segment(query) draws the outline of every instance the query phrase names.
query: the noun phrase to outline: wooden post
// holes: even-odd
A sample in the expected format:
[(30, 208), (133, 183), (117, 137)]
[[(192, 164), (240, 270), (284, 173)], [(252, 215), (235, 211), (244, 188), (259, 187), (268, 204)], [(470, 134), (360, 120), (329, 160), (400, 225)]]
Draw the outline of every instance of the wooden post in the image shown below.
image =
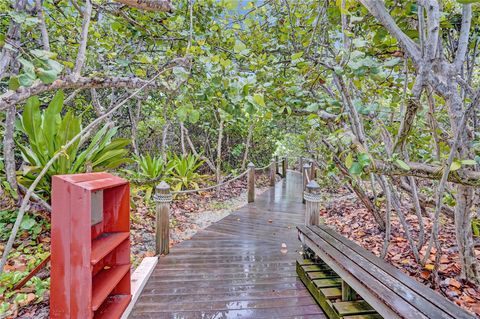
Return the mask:
[(306, 205), (305, 221), (305, 225), (319, 225), (319, 221), (320, 199), (320, 187), (316, 181), (312, 180), (307, 184), (304, 194), (304, 198)]
[(342, 301), (353, 301), (357, 299), (356, 293), (346, 282), (342, 280), (341, 285), (342, 297)]
[(316, 166), (315, 161), (311, 160), (310, 161), (310, 180), (314, 180), (316, 177)]
[(276, 175), (279, 171), (279, 167), (278, 162), (279, 161), (278, 156), (275, 156), (274, 161), (275, 159), (275, 173)]
[(170, 204), (172, 200), (172, 196), (170, 192), (170, 186), (165, 182), (163, 181), (156, 187), (154, 200), (156, 201), (156, 255), (167, 255), (169, 252), (169, 216)]
[(283, 178), (286, 178), (287, 174), (288, 162), (287, 157), (284, 157), (282, 161), (282, 174)]
[(303, 172), (303, 161), (304, 163), (303, 158), (303, 157), (302, 155), (299, 159), (299, 170), (302, 174)]
[(247, 184), (248, 190), (248, 203), (254, 202), (255, 198), (255, 166), (254, 164), (250, 162), (247, 167), (248, 167), (248, 180)]
[(272, 158), (269, 170), (270, 186), (274, 186), (275, 184), (276, 175), (275, 170), (275, 160), (273, 159)]
[[(306, 190), (306, 186), (308, 182), (309, 172), (310, 165), (306, 163), (304, 165), (303, 163), (302, 174), (303, 186), (302, 191), (304, 191)], [(305, 199), (303, 197), (302, 202), (305, 203)]]

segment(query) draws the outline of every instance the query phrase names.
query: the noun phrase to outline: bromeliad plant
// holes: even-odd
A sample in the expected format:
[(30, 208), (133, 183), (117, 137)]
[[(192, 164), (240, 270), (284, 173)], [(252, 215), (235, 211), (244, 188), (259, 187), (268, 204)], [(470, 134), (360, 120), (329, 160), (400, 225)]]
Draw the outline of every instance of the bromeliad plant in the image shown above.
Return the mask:
[(184, 189), (195, 189), (199, 187), (198, 183), (205, 179), (206, 175), (202, 175), (197, 172), (198, 168), (205, 162), (201, 160), (198, 157), (190, 154), (185, 156), (181, 157), (174, 155), (171, 161), (173, 165), (172, 175), (170, 179), (171, 184), (174, 191), (178, 191)]
[(173, 167), (174, 163), (170, 161), (165, 162), (160, 156), (151, 156), (148, 152), (146, 155), (134, 156), (134, 159), (137, 164), (139, 170), (136, 174), (142, 177), (149, 179), (157, 179), (168, 175), (171, 171)]
[(164, 161), (162, 157), (158, 156), (151, 156), (148, 152), (146, 155), (134, 156), (134, 160), (137, 166), (137, 171), (129, 170), (125, 170), (129, 175), (137, 179), (140, 179), (139, 186), (132, 191), (137, 194), (139, 189), (145, 192), (144, 200), (149, 201), (151, 198), (155, 185), (160, 179), (167, 178), (171, 172), (173, 168), (174, 164), (172, 161)]
[(38, 187), (38, 188), (49, 193), (52, 175), (78, 173), (89, 171), (97, 171), (115, 168), (129, 161), (126, 157), (129, 151), (125, 147), (130, 143), (129, 139), (120, 138), (112, 139), (117, 131), (117, 127), (111, 127), (107, 124), (102, 127), (91, 140), (86, 148), (80, 149), (80, 140), (67, 148), (63, 147), (67, 142), (81, 132), (81, 116), (75, 116), (72, 111), (67, 111), (65, 115), (61, 115), (63, 107), (64, 97), (63, 91), (58, 91), (45, 110), (40, 110), (40, 100), (36, 97), (28, 98), (18, 129), (27, 136), (28, 144), (17, 143), (23, 158), (26, 163), (18, 177), (18, 182), (28, 187), (50, 159), (58, 152), (62, 153), (61, 157), (52, 165)]

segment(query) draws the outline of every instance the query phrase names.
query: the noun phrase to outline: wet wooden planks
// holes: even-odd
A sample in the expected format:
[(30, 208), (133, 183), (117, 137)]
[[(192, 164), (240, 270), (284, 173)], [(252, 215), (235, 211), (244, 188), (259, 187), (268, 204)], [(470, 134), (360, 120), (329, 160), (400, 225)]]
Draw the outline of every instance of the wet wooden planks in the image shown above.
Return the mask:
[[(245, 206), (204, 230), (197, 233), (191, 240), (185, 241), (172, 248), (169, 255), (161, 258), (143, 291), (129, 318), (306, 318), (326, 318), (321, 310), (297, 276), (295, 270), (295, 263), (300, 245), (297, 237), (296, 226), (302, 224), (304, 219), (304, 207), (301, 201), (301, 175), (289, 171), (287, 178), (265, 193), (257, 197), (256, 202)], [(287, 249), (282, 250), (282, 243), (286, 243)]]

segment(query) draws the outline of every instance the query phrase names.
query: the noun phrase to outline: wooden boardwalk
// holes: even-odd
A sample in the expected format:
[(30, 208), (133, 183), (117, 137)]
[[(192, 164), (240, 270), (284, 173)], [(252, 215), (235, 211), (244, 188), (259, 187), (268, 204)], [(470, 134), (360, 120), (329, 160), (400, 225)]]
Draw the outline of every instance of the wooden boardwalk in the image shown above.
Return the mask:
[[(191, 240), (185, 241), (173, 247), (169, 255), (161, 258), (143, 291), (129, 318), (326, 318), (319, 307), (298, 278), (295, 271), (295, 261), (299, 254), (300, 244), (297, 238), (296, 225), (304, 223), (304, 206), (301, 202), (301, 174), (289, 171), (287, 178), (257, 198), (255, 202), (247, 205), (207, 228), (198, 232)], [(287, 251), (282, 250), (282, 243), (286, 243)]]

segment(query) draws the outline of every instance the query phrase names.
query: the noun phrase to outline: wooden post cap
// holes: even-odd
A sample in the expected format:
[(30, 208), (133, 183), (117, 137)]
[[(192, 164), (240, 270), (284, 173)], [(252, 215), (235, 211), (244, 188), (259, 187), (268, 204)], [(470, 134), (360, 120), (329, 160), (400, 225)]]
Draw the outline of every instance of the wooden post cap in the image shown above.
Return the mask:
[(309, 163), (305, 163), (303, 166), (304, 170), (306, 167), (306, 169), (310, 168), (310, 164)]
[(246, 166), (249, 168), (253, 168), (256, 166), (251, 162)]
[(165, 191), (170, 189), (170, 185), (164, 181), (161, 181), (156, 187), (156, 192), (165, 192)]
[(155, 189), (154, 201), (158, 203), (158, 204), (167, 203), (167, 204), (171, 202), (172, 200), (172, 195), (170, 192), (170, 185), (164, 181), (162, 181), (157, 185)]
[(315, 180), (311, 180), (306, 186), (307, 190), (310, 192), (314, 193), (319, 191), (320, 190), (320, 186), (319, 185)]

